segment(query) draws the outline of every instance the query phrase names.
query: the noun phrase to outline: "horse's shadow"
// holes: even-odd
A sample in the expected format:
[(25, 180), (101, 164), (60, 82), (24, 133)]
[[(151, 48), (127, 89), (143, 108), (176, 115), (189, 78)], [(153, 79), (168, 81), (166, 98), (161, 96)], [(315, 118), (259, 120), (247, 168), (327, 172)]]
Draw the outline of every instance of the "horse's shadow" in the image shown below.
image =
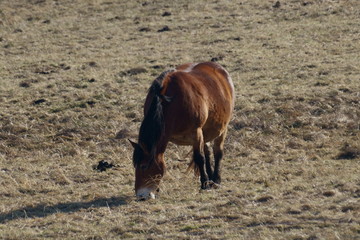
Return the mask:
[(8, 221), (24, 218), (46, 217), (53, 214), (58, 213), (71, 213), (76, 212), (82, 209), (96, 208), (107, 207), (116, 207), (128, 204), (131, 198), (123, 196), (125, 197), (118, 197), (102, 198), (87, 202), (76, 202), (60, 203), (53, 205), (40, 204), (36, 206), (32, 207), (26, 207), (19, 209), (14, 210), (6, 213), (0, 213), (0, 224), (6, 223)]

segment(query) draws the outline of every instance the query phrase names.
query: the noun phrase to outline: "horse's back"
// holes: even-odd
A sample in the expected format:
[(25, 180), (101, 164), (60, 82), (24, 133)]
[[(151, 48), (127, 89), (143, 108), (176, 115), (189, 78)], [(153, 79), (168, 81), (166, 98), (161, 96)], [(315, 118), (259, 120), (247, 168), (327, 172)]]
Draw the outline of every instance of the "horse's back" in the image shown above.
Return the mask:
[(171, 131), (172, 139), (175, 143), (182, 144), (191, 144), (191, 132), (200, 127), (203, 131), (205, 141), (211, 141), (225, 131), (226, 128), (232, 114), (234, 93), (233, 85), (230, 77), (226, 70), (216, 63), (210, 62), (205, 63), (180, 65), (175, 71), (169, 74), (167, 81), (164, 81), (164, 87), (163, 94), (171, 98), (171, 102), (167, 104), (164, 110), (165, 117), (168, 124), (167, 131)]

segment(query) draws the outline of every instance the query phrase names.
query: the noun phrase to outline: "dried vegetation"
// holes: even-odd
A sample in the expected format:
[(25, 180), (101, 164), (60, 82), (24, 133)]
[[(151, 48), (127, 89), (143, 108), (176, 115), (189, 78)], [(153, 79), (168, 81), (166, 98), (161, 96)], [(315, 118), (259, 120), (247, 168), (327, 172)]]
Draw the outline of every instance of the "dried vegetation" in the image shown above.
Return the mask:
[[(5, 239), (307, 239), (358, 239), (360, 235), (360, 67), (360, 4), (356, 0), (225, 1), (112, 1), (2, 0), (0, 7), (0, 238)], [(165, 69), (186, 62), (212, 60), (224, 65), (232, 76), (236, 89), (236, 109), (230, 126), (223, 169), (223, 187), (215, 191), (199, 192), (199, 183), (193, 176), (185, 174), (190, 149), (171, 145), (167, 152), (168, 173), (163, 181), (161, 195), (154, 201), (136, 202), (133, 195), (134, 176), (131, 161), (131, 148), (126, 138), (135, 139), (142, 116), (142, 107), (146, 91), (151, 81)], [(94, 171), (100, 160), (115, 166), (105, 171)]]

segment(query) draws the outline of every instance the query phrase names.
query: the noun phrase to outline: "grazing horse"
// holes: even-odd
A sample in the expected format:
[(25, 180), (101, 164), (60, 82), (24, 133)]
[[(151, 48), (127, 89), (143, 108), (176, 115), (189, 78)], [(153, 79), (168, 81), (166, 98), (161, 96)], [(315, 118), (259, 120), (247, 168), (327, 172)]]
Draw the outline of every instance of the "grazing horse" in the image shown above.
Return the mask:
[[(137, 143), (130, 141), (134, 148), (133, 157), (133, 162), (135, 169), (135, 190), (138, 200), (145, 200), (149, 198), (155, 198), (154, 192), (158, 191), (160, 181), (165, 172), (164, 153), (169, 142), (179, 145), (189, 145), (193, 147), (193, 159), (189, 166), (194, 168), (195, 173), (200, 175), (201, 189), (207, 189), (215, 186), (221, 182), (220, 171), (220, 163), (223, 156), (224, 141), (227, 133), (227, 126), (231, 117), (234, 105), (234, 87), (228, 72), (219, 64), (212, 62), (206, 62), (195, 64), (185, 64), (164, 72), (154, 81), (149, 89), (144, 106), (144, 118), (141, 124)], [(213, 153), (215, 162), (213, 171), (210, 161), (210, 153), (206, 143), (214, 140)]]

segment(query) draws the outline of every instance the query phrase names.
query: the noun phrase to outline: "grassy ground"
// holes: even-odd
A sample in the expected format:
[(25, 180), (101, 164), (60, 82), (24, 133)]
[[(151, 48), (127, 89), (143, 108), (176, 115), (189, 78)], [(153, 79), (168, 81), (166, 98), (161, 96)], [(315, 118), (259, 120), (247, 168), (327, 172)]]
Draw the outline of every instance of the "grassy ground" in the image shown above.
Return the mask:
[[(360, 239), (360, 21), (360, 3), (354, 0), (310, 1), (229, 1), (225, 0), (203, 1), (178, 0), (173, 3), (168, 1), (62, 0), (1, 0), (0, 8), (0, 239), (7, 239), (301, 239)], [(133, 190), (134, 176), (131, 158), (132, 150), (127, 138), (135, 140), (142, 116), (142, 107), (146, 92), (152, 80), (167, 68), (187, 62), (208, 61), (212, 59), (225, 66), (232, 76), (236, 89), (236, 109), (230, 125), (223, 168), (223, 186), (215, 191), (199, 192), (199, 181), (190, 174), (185, 174), (190, 148), (170, 145), (166, 153), (168, 172), (163, 182), (159, 199), (136, 203)], [(101, 159), (117, 166), (101, 173), (93, 169)]]

